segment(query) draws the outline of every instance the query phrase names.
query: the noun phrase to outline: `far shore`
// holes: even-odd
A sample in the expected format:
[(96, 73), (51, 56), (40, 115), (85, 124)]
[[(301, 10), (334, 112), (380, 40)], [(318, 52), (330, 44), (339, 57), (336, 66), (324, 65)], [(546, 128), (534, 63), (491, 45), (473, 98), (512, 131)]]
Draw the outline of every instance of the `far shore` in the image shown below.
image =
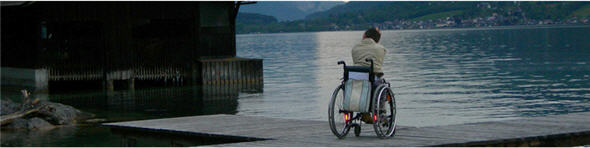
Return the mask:
[[(479, 27), (451, 27), (439, 28), (417, 29), (391, 29), (381, 30), (384, 31), (428, 31), (449, 30), (469, 30), (490, 29), (513, 29), (534, 28), (543, 28), (564, 27), (590, 27), (590, 24), (546, 24), (542, 25), (513, 25), (501, 26)], [(255, 33), (237, 34), (237, 36), (246, 35), (253, 35), (274, 34), (281, 34), (300, 33), (304, 33), (325, 32), (344, 32), (351, 31), (349, 32), (360, 31), (365, 31), (363, 30), (338, 30), (336, 31), (312, 31), (290, 32), (284, 32), (262, 33)]]

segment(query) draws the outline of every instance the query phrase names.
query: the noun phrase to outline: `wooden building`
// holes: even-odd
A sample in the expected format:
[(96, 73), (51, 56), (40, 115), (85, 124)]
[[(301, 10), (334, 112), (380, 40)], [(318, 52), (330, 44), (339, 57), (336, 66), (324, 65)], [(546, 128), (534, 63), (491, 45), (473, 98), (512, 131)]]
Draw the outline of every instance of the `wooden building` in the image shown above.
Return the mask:
[[(237, 58), (235, 40), (235, 18), (242, 2), (49, 2), (3, 2), (1, 8), (1, 45), (2, 67), (33, 69), (43, 69), (47, 71), (49, 87), (60, 86), (59, 82), (101, 82), (106, 89), (111, 90), (116, 86), (112, 83), (122, 80), (126, 82), (126, 87), (134, 88), (136, 80), (146, 84), (200, 84), (211, 81), (222, 83), (250, 82), (246, 78), (253, 79), (257, 83), (262, 84), (262, 61), (258, 59)], [(3, 82), (11, 81), (3, 76)]]

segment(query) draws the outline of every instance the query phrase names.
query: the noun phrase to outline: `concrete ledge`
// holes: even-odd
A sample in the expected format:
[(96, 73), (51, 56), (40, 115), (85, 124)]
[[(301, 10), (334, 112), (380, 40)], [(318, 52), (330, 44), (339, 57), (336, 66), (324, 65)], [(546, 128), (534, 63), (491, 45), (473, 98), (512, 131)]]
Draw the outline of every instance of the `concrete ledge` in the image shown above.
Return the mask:
[(48, 92), (48, 87), (49, 77), (47, 69), (32, 69), (20, 68), (4, 67), (0, 67), (1, 75), (1, 85), (4, 87), (14, 87), (33, 90), (35, 92)]
[(255, 116), (222, 115), (195, 116), (112, 123), (102, 124), (116, 131), (124, 130), (134, 132), (127, 132), (122, 136), (131, 135), (144, 135), (148, 132), (155, 135), (163, 133), (189, 134), (199, 138), (207, 137), (211, 140), (220, 139), (242, 139), (236, 141), (211, 146), (250, 147), (257, 146), (312, 146), (369, 147), (426, 146), (582, 146), (590, 143), (590, 124), (586, 124), (590, 117), (590, 112), (584, 112), (559, 115), (553, 115), (542, 117), (534, 117), (500, 121), (496, 121), (427, 127), (397, 127), (395, 137), (384, 139), (377, 138), (371, 125), (363, 124), (362, 132), (360, 137), (356, 137), (351, 133), (344, 139), (338, 139), (331, 132), (327, 121), (315, 121), (271, 118)]

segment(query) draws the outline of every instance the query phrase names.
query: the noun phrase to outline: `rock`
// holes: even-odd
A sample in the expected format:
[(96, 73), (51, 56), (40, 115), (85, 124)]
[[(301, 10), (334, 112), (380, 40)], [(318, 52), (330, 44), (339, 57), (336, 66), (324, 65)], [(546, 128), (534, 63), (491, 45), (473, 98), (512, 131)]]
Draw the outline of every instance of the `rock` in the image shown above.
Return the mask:
[(29, 119), (29, 121), (28, 128), (31, 129), (47, 129), (55, 127), (55, 126), (48, 122), (40, 118), (36, 117), (35, 118)]
[[(40, 101), (36, 100), (31, 101), (30, 105), (23, 111), (20, 109), (22, 105), (18, 103), (13, 102), (9, 100), (2, 100), (2, 124), (8, 124), (7, 128), (18, 129), (35, 129), (39, 128), (52, 127), (55, 125), (71, 125), (76, 124), (77, 120), (85, 121), (85, 119), (92, 118), (94, 117), (94, 114), (82, 112), (79, 110), (71, 106), (47, 101)], [(25, 111), (31, 111), (30, 113), (21, 115), (17, 113), (24, 112)]]
[(89, 123), (100, 123), (105, 122), (108, 120), (100, 118), (95, 118), (97, 119), (89, 119), (84, 122)]
[(11, 123), (8, 126), (7, 124), (7, 128), (12, 129), (30, 129), (28, 130), (37, 129), (49, 129), (55, 127), (55, 126), (48, 122), (40, 118), (36, 117), (35, 118), (27, 119), (22, 118), (16, 119)]
[(17, 119), (16, 119), (9, 124), (8, 123), (7, 128), (12, 129), (27, 129), (28, 125), (28, 119), (19, 118)]
[(38, 104), (41, 105), (45, 105), (49, 106), (43, 109), (38, 112), (39, 116), (46, 120), (47, 121), (55, 125), (68, 125), (75, 124), (77, 119), (79, 115), (82, 115), (82, 112), (68, 105), (66, 105), (59, 103), (55, 103), (46, 101), (42, 101)]
[(91, 113), (85, 112), (81, 112), (77, 115), (76, 120), (81, 121), (90, 119), (95, 117), (96, 115)]
[(13, 102), (10, 100), (6, 99), (2, 99), (1, 101), (0, 99), (1, 108), (0, 115), (5, 115), (9, 114), (14, 113), (20, 110), (20, 104), (18, 103)]

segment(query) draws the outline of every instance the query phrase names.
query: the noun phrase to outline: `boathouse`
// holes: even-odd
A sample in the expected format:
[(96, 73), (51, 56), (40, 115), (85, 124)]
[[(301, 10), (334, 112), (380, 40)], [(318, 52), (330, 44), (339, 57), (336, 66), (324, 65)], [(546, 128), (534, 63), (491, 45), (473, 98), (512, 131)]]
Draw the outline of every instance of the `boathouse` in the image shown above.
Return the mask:
[(94, 87), (109, 90), (133, 88), (139, 85), (154, 85), (158, 86), (175, 85), (238, 85), (250, 90), (252, 86), (261, 91), (262, 81), (262, 60), (236, 57), (235, 17), (242, 2), (41, 2), (3, 2), (1, 4), (1, 46), (2, 86), (22, 86), (31, 87), (37, 91), (46, 91), (52, 88), (65, 88)]

